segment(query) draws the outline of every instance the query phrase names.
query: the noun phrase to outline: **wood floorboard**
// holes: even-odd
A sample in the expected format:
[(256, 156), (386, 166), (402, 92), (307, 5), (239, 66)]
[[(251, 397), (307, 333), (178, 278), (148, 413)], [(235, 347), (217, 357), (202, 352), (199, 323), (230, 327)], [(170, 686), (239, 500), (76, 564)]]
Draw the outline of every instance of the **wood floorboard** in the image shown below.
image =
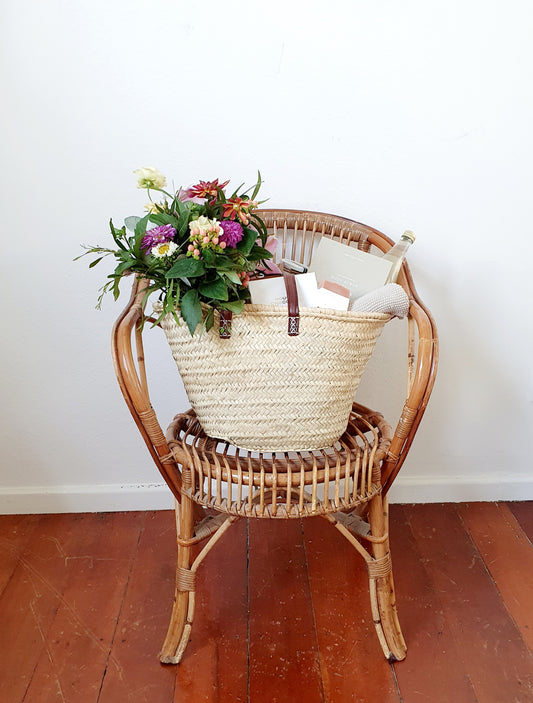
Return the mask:
[(0, 660), (0, 690), (9, 689), (9, 696), (1, 699), (14, 703), (45, 703), (77, 699), (77, 703), (94, 703), (99, 690), (130, 564), (143, 514), (43, 516), (22, 554), (17, 569), (0, 599), (0, 618), (3, 634), (9, 643)]
[(190, 642), (178, 667), (174, 696), (175, 703), (205, 703), (229, 701), (236, 703), (246, 703), (248, 695), (248, 631), (247, 522), (243, 519), (233, 524), (200, 565), (197, 578), (197, 601)]
[(458, 507), (459, 513), (502, 597), (506, 607), (517, 626), (525, 643), (533, 652), (533, 552), (531, 544), (510, 509), (503, 503), (494, 504), (486, 503), (465, 503)]
[[(477, 699), (465, 665), (461, 658), (460, 643), (457, 642), (447, 609), (436, 589), (430, 570), (426, 567), (428, 559), (440, 560), (442, 552), (446, 550), (447, 535), (432, 532), (431, 556), (423, 558), (410, 524), (408, 508), (401, 505), (391, 505), (390, 513), (391, 551), (400, 622), (408, 647), (406, 660), (393, 665), (404, 701), (429, 701), (436, 703), (475, 703)], [(440, 510), (438, 506), (433, 506), (434, 510)]]
[(508, 502), (507, 506), (514, 515), (528, 539), (533, 545), (533, 501), (523, 501), (521, 502)]
[(524, 703), (533, 700), (533, 675), (532, 656), (510, 616), (482, 559), (459, 516), (455, 504), (407, 506), (405, 510), (423, 562), (432, 581), (435, 594), (441, 601), (464, 666), (467, 670), (479, 703), (501, 703), (505, 701), (519, 701)]
[(0, 516), (0, 596), (14, 572), (16, 567), (19, 563), (21, 552), (26, 545), (39, 521), (39, 516), (33, 515), (9, 515), (5, 516)]
[(268, 520), (258, 519), (249, 521), (249, 574), (250, 698), (253, 703), (282, 703), (303, 700), (307, 703), (322, 703), (324, 699), (321, 679), (317, 640), (308, 578), (306, 568), (306, 559), (301, 520)]
[(147, 512), (140, 533), (133, 564), (127, 583), (110, 650), (109, 661), (97, 703), (115, 703), (119, 701), (134, 701), (138, 703), (153, 703), (157, 701), (171, 701), (174, 687), (175, 671), (159, 664), (158, 655), (168, 624), (174, 592), (175, 578), (173, 564), (176, 548), (174, 511)]
[(384, 657), (376, 635), (371, 612), (367, 572), (363, 559), (339, 532), (322, 518), (309, 518), (304, 521), (304, 529), (310, 585), (316, 625), (321, 669), (326, 703), (371, 703), (375, 701), (382, 703), (398, 703), (400, 699), (393, 670)]
[(407, 659), (390, 665), (384, 658), (372, 624), (366, 570), (360, 557), (339, 532), (321, 518), (296, 521), (237, 520), (201, 564), (197, 578), (197, 605), (190, 642), (180, 666), (163, 666), (157, 660), (172, 606), (176, 549), (173, 512), (0, 517), (0, 703), (266, 703), (533, 703), (532, 607), (533, 559), (533, 502), (391, 506), (391, 546), (400, 620), (408, 646)]

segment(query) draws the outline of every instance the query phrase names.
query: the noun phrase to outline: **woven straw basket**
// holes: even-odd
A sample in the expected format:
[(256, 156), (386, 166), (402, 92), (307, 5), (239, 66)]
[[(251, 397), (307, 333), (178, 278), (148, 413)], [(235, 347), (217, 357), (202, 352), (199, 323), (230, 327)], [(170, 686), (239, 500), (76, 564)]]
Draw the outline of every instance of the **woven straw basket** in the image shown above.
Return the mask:
[[(290, 337), (287, 331), (287, 310), (286, 306), (246, 305), (244, 311), (233, 318), (231, 338), (220, 338), (217, 312), (214, 327), (208, 332), (190, 334), (186, 324), (178, 325), (172, 315), (166, 315), (161, 322), (191, 405), (207, 435), (225, 440), (247, 451), (299, 451), (321, 449), (334, 444), (345, 431), (354, 396), (362, 374), (384, 325), (390, 318), (388, 314), (343, 312), (314, 308), (300, 308), (299, 313), (299, 334)], [(154, 303), (154, 311), (159, 315), (162, 309), (160, 303)]]

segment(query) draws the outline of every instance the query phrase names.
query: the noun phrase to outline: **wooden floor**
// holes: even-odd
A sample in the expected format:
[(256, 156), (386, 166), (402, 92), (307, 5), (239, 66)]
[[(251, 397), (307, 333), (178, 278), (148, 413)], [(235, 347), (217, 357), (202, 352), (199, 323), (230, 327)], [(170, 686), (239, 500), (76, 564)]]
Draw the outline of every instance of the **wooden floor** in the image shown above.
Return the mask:
[(174, 529), (172, 512), (164, 512), (0, 517), (0, 703), (238, 703), (321, 703), (371, 702), (382, 703), (529, 703), (533, 702), (533, 503), (477, 503), (391, 507), (392, 550), (400, 617), (408, 647), (407, 660), (391, 665), (383, 658), (371, 619), (366, 574), (362, 560), (336, 530), (319, 517), (301, 521), (239, 521), (223, 538), (199, 571), (197, 613), (187, 654), (178, 667), (159, 665), (157, 655), (166, 629), (173, 592)]

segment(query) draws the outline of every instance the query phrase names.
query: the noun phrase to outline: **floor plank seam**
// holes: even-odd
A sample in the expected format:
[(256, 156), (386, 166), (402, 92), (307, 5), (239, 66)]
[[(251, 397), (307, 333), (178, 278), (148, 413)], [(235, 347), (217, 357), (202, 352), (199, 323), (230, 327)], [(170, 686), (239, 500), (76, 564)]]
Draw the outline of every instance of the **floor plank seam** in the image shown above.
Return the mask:
[(300, 520), (300, 528), (304, 553), (305, 567), (307, 580), (307, 584), (310, 596), (312, 618), (315, 637), (317, 656), (318, 660), (320, 687), (323, 702), (326, 703), (326, 698), (324, 686), (324, 678), (322, 672), (322, 665), (317, 631), (315, 609), (312, 592), (309, 571), (309, 565), (307, 547), (302, 518)]
[(250, 703), (250, 697), (251, 693), (250, 689), (251, 683), (250, 678), (250, 576), (249, 535), (249, 526), (250, 522), (248, 518), (246, 518), (246, 580), (247, 620), (247, 701)]
[(10, 575), (0, 592), (0, 599), (4, 593), (11, 582), (16, 571), (21, 564), (21, 559), (27, 546), (26, 542), (23, 547), (18, 548), (11, 544), (9, 540), (2, 537), (0, 539), (0, 543), (9, 551), (16, 556), (16, 562), (14, 565)]
[(139, 530), (138, 538), (135, 547), (135, 549), (131, 557), (130, 566), (123, 590), (120, 602), (120, 606), (118, 610), (112, 635), (110, 641), (104, 668), (96, 700), (96, 703), (99, 703), (102, 693), (109, 665), (117, 631), (121, 616), (122, 611), (126, 597), (132, 574), (137, 557), (140, 543), (144, 532), (147, 513), (144, 511), (142, 524)]
[(391, 661), (390, 665), (392, 672), (398, 696), (398, 703), (404, 703), (404, 700), (402, 696), (399, 684), (396, 673), (395, 667), (395, 663)]

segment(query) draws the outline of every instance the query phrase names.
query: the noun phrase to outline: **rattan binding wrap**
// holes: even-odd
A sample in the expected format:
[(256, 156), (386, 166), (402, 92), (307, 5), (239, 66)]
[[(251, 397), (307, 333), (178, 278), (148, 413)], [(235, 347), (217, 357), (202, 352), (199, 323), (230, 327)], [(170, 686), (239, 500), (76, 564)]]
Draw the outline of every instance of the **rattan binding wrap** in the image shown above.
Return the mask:
[[(385, 323), (391, 318), (387, 314), (343, 312), (313, 308), (300, 308), (300, 333), (295, 337), (287, 335), (287, 308), (283, 306), (246, 305), (244, 312), (233, 317), (231, 338), (223, 339), (219, 337), (217, 320), (209, 332), (191, 336), (185, 324), (178, 325), (172, 315), (164, 316), (162, 324), (190, 401), (207, 436), (219, 438), (247, 451), (309, 451), (331, 446), (345, 432), (354, 396), (363, 372)], [(161, 313), (161, 303), (154, 303), (154, 312)]]

